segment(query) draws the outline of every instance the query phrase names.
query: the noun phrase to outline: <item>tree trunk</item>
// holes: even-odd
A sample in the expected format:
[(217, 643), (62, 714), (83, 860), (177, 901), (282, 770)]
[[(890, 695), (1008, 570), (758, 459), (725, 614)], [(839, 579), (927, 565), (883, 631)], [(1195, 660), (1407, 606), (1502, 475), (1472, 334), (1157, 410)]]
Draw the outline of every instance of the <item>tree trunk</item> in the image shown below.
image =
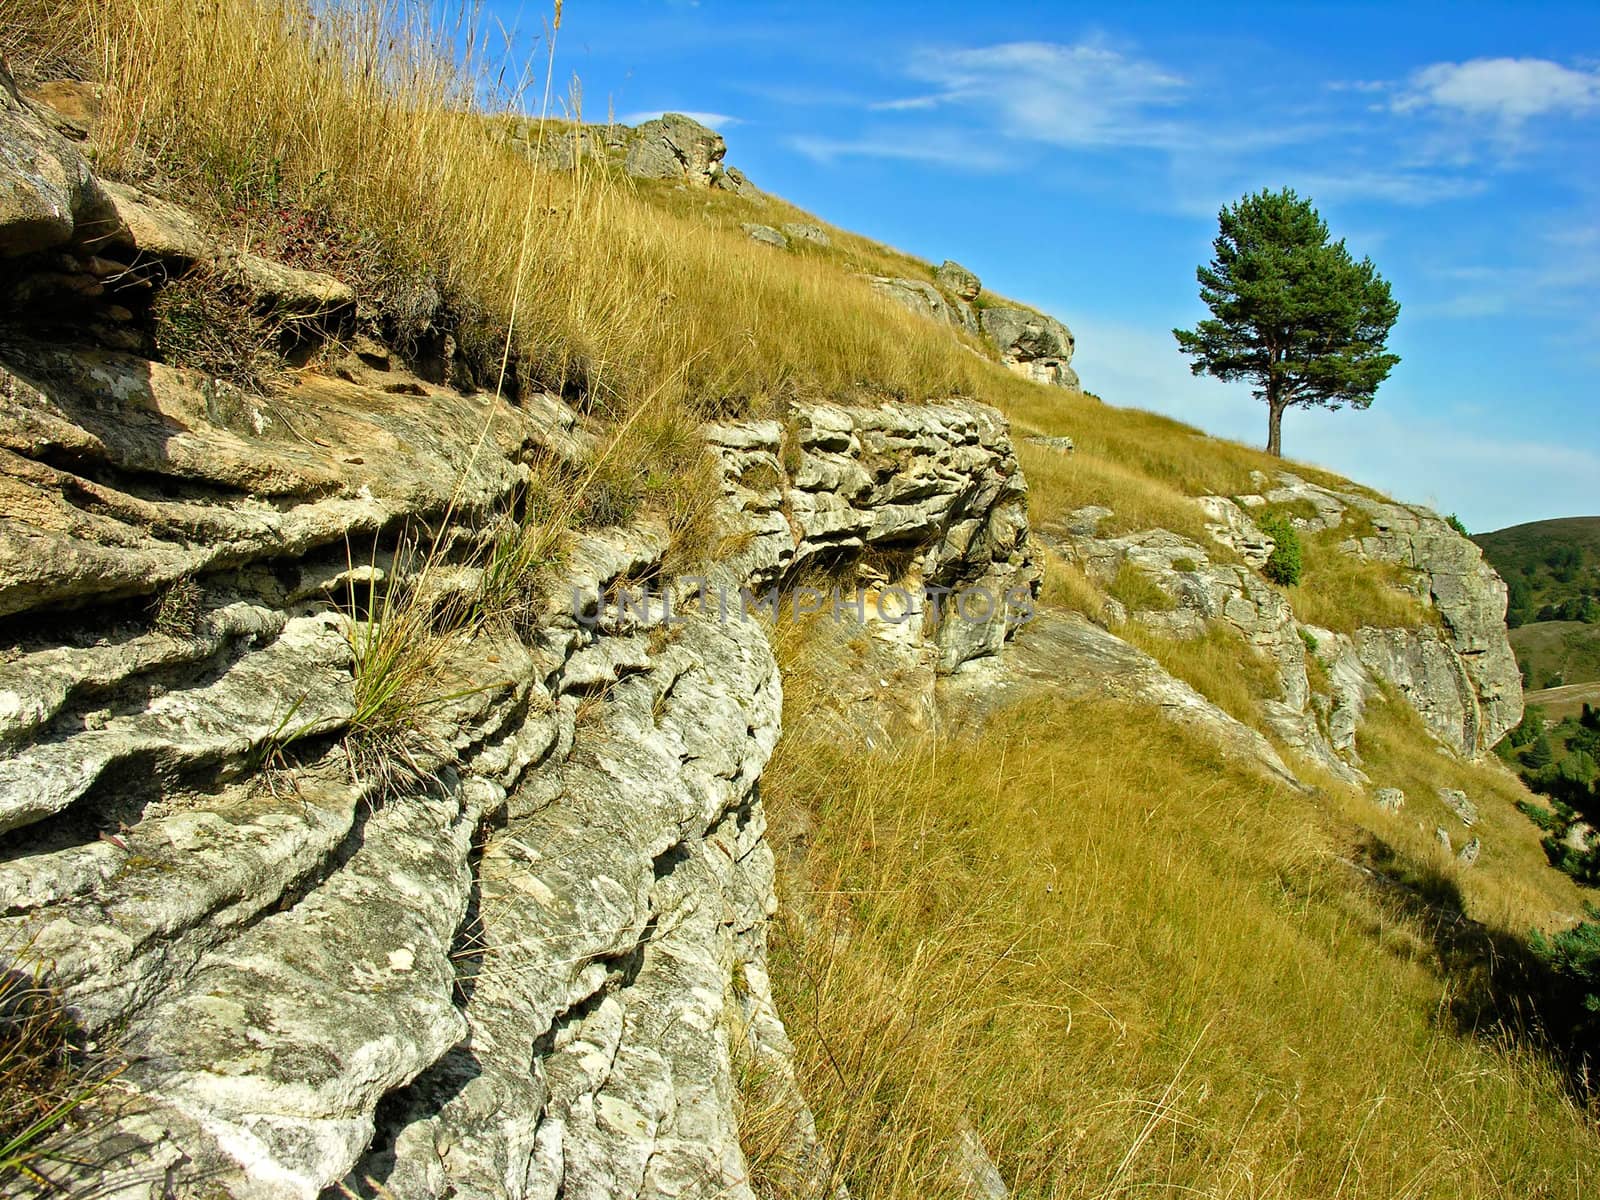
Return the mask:
[(1287, 405), (1274, 397), (1268, 399), (1269, 411), (1269, 436), (1266, 449), (1269, 454), (1276, 457), (1281, 457), (1281, 425), (1283, 414)]

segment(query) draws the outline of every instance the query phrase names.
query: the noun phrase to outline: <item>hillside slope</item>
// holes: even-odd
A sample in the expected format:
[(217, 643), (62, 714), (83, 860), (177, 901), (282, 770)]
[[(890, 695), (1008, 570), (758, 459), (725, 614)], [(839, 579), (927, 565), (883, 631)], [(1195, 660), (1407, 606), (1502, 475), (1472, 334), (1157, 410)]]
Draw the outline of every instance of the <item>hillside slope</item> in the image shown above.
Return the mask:
[[(563, 128), (472, 113), (489, 82), (435, 54), (444, 31), (399, 29), (376, 8), (116, 0), (68, 7), (44, 46), (36, 11), (0, 28), (18, 77), (0, 80), (0, 489), (0, 930), (35, 1010), (69, 1023), (51, 1082), (0, 1070), (1, 1189), (165, 1200), (386, 1198), (1107, 1196), (1587, 1196), (1600, 1185), (1581, 991), (1529, 934), (1571, 929), (1589, 893), (1547, 864), (1521, 785), (1486, 752), (1523, 713), (1499, 578), (1437, 514), (1075, 389), (1066, 327), (986, 298), (979, 282), (854, 238), (714, 170), (715, 153), (665, 154), (665, 179), (628, 172), (639, 136), (701, 138), (689, 129), (616, 132), (623, 160), (546, 152)], [(1306, 563), (1298, 585), (1273, 585), (1261, 567), (1293, 535)], [(6, 1012), (0, 1035), (27, 1051), (31, 1025)]]
[(1511, 588), (1507, 622), (1512, 628), (1511, 641), (1528, 688), (1545, 689), (1600, 680), (1600, 517), (1573, 517), (1529, 523), (1474, 536), (1486, 557)]

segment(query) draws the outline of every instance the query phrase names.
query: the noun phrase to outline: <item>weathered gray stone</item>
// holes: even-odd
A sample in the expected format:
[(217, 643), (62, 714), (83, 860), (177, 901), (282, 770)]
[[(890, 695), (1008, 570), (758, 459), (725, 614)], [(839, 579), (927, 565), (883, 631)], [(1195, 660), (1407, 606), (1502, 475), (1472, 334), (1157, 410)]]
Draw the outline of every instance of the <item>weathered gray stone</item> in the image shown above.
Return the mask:
[(1444, 827), (1436, 827), (1434, 832), (1436, 840), (1442, 850), (1447, 854), (1451, 854), (1453, 850), (1450, 834)]
[(1476, 824), (1479, 815), (1474, 803), (1460, 789), (1440, 788), (1438, 793), (1441, 803), (1459, 818), (1465, 826), (1470, 827)]
[(957, 298), (970, 303), (978, 298), (981, 291), (981, 284), (977, 275), (952, 260), (946, 260), (935, 270), (935, 277), (939, 286)]
[(995, 712), (1007, 710), (1045, 694), (1070, 698), (1113, 698), (1154, 706), (1164, 719), (1199, 730), (1216, 740), (1226, 757), (1257, 767), (1281, 782), (1300, 785), (1266, 737), (1227, 714), (1187, 684), (1168, 674), (1156, 660), (1122, 639), (1075, 614), (1046, 610), (1022, 626), (1004, 657), (987, 657), (970, 662), (939, 682), (939, 707), (953, 728)]
[(1380, 809), (1391, 814), (1400, 812), (1405, 806), (1405, 795), (1401, 789), (1390, 787), (1376, 789), (1373, 795), (1373, 801)]
[(1032, 434), (1025, 436), (1024, 440), (1028, 442), (1062, 454), (1070, 454), (1076, 449), (1072, 437)]
[(722, 161), (726, 153), (726, 143), (720, 134), (682, 114), (669, 113), (636, 127), (626, 156), (625, 169), (630, 176), (654, 179), (681, 179), (693, 187), (712, 187), (723, 173)]
[(1004, 363), (1013, 370), (1039, 383), (1076, 390), (1080, 389), (1078, 378), (1070, 365), (1075, 343), (1071, 332), (1061, 322), (1032, 310), (1012, 307), (996, 306), (982, 309), (979, 317), (983, 334), (996, 346)]
[(1348, 552), (1415, 571), (1425, 594), (1439, 615), (1441, 630), (1361, 631), (1357, 638), (1362, 660), (1371, 670), (1401, 690), (1424, 717), (1431, 731), (1460, 753), (1475, 755), (1487, 751), (1522, 718), (1521, 679), (1505, 628), (1506, 585), (1484, 561), (1478, 547), (1429, 510), (1377, 500), (1364, 494), (1337, 492), (1283, 472), (1279, 487), (1265, 492), (1271, 502), (1309, 501), (1319, 514), (1307, 527), (1320, 529), (1337, 528), (1350, 510), (1360, 513), (1372, 532), (1350, 542)]
[(960, 328), (966, 328), (965, 313), (950, 302), (935, 286), (927, 281), (888, 277), (868, 276), (867, 280), (873, 290), (919, 316)]
[(1220, 544), (1230, 547), (1251, 566), (1260, 569), (1267, 561), (1275, 547), (1275, 541), (1262, 530), (1238, 503), (1221, 496), (1199, 496), (1196, 501), (1211, 519), (1206, 526), (1207, 533)]
[(831, 239), (824, 229), (816, 224), (792, 222), (783, 224), (782, 230), (787, 236), (797, 241), (804, 241), (823, 246), (831, 245)]
[(1457, 856), (1458, 862), (1464, 867), (1471, 867), (1475, 865), (1481, 856), (1481, 839), (1475, 836), (1465, 844)]
[(766, 225), (755, 223), (744, 223), (740, 226), (752, 241), (780, 248), (785, 248), (789, 245), (788, 237), (778, 230)]

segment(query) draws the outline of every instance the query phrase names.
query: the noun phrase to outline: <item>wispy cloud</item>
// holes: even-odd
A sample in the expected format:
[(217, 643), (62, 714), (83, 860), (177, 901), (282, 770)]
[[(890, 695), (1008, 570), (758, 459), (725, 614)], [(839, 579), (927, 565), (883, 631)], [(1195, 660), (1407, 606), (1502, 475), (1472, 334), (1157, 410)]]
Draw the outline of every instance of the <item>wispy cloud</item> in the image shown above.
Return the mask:
[(812, 135), (797, 135), (786, 139), (789, 146), (816, 162), (827, 163), (843, 158), (873, 158), (927, 163), (973, 171), (995, 171), (1012, 165), (1013, 159), (994, 146), (954, 131), (944, 131), (902, 137), (886, 136), (869, 136), (858, 138), (830, 138)]
[(1436, 63), (1417, 70), (1390, 103), (1395, 112), (1439, 110), (1492, 120), (1504, 127), (1515, 127), (1534, 118), (1549, 115), (1575, 115), (1600, 107), (1600, 72), (1571, 68), (1543, 58), (1501, 58)]
[(1302, 191), (1325, 200), (1375, 200), (1408, 207), (1423, 206), (1480, 194), (1489, 188), (1489, 180), (1483, 176), (1458, 173), (1442, 173), (1402, 169), (1351, 169), (1335, 172), (1299, 175), (1293, 180)]
[(1159, 114), (1181, 103), (1188, 86), (1184, 78), (1154, 62), (1092, 40), (1074, 44), (1015, 42), (967, 49), (924, 52), (911, 58), (907, 74), (934, 87), (931, 93), (886, 102), (885, 109), (912, 110), (954, 106), (979, 107), (999, 117), (1002, 131), (1010, 136), (1061, 145), (1092, 146), (1171, 145), (1181, 126)]
[(664, 116), (669, 111), (676, 112), (712, 129), (721, 130), (745, 123), (743, 119), (735, 116), (713, 112), (674, 110), (646, 110), (625, 114), (617, 119), (624, 125), (637, 125)]

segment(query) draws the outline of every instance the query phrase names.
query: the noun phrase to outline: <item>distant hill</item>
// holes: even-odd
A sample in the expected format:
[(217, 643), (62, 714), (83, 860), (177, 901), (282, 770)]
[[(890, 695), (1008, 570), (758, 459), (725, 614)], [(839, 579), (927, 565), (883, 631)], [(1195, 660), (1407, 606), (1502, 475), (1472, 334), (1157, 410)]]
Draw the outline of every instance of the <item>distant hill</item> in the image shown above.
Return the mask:
[(1475, 536), (1474, 540), (1511, 589), (1506, 623), (1512, 627), (1511, 640), (1528, 687), (1543, 688), (1600, 680), (1600, 515), (1533, 522)]
[[(1473, 539), (1482, 549), (1487, 559), (1512, 588), (1508, 624), (1519, 625), (1548, 620), (1586, 620), (1579, 612), (1587, 600), (1600, 609), (1600, 515), (1533, 522), (1477, 535)], [(1600, 623), (1600, 611), (1587, 617), (1588, 623)]]

